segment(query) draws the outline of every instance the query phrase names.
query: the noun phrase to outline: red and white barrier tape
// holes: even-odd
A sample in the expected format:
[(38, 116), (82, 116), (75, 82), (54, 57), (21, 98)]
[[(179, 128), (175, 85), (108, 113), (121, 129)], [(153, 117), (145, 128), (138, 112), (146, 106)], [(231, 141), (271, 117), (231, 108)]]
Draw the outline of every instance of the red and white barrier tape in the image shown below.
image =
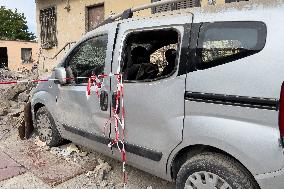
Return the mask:
[(15, 81), (0, 81), (0, 85), (17, 84), (22, 83), (35, 83), (46, 82), (50, 80), (51, 79), (43, 79), (41, 80), (29, 80)]
[[(116, 104), (115, 108), (112, 109), (113, 116), (108, 120), (104, 126), (104, 133), (106, 136), (106, 133), (105, 133), (107, 125), (114, 119), (115, 125), (115, 137), (107, 146), (111, 148), (115, 145), (117, 145), (117, 147), (121, 154), (121, 158), (123, 165), (123, 179), (124, 187), (126, 186), (127, 180), (127, 176), (126, 169), (125, 169), (127, 158), (126, 160), (125, 139), (125, 120), (124, 97), (123, 82), (122, 75), (120, 74), (111, 74), (107, 75), (101, 75), (97, 77), (95, 76), (90, 77), (88, 81), (87, 90), (87, 99), (91, 94), (91, 88), (94, 84), (96, 87), (96, 93), (99, 99), (99, 88), (100, 90), (102, 86), (102, 82), (98, 79), (115, 76), (117, 84), (115, 100)], [(121, 117), (118, 112), (119, 107), (119, 103), (121, 100)], [(119, 127), (121, 127), (122, 133), (120, 136)], [(119, 144), (123, 145), (122, 146), (121, 148)]]
[[(39, 79), (35, 80), (28, 80), (12, 81), (0, 81), (0, 85), (16, 84), (25, 83), (38, 83), (45, 82), (54, 81), (58, 81), (58, 79)], [(86, 77), (79, 77), (76, 79), (89, 79)], [(75, 78), (73, 78), (63, 78), (66, 80), (71, 80)]]

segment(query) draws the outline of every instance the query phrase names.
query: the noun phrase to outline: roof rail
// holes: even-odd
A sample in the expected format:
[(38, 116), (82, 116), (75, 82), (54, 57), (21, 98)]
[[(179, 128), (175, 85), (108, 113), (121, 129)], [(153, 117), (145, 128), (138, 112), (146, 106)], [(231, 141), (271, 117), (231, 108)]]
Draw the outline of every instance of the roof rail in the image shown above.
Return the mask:
[(121, 13), (114, 15), (112, 15), (109, 17), (107, 19), (97, 26), (98, 27), (99, 27), (106, 24), (113, 22), (117, 19), (120, 18), (121, 20), (131, 18), (133, 17), (133, 13), (138, 11), (145, 10), (150, 8), (154, 8), (159, 6), (167, 4), (181, 2), (186, 0), (162, 0), (160, 1), (155, 2), (148, 4), (147, 4), (132, 8), (126, 10)]
[(155, 2), (148, 4), (142, 5), (137, 7), (131, 8), (127, 10), (126, 9), (123, 13), (115, 14), (117, 15), (112, 15), (108, 18), (110, 18), (114, 20), (118, 18), (127, 19), (127, 18), (123, 17), (128, 14), (131, 13), (129, 18), (131, 18), (133, 15), (133, 13), (139, 11), (151, 8), (153, 8), (163, 5), (167, 4), (181, 2), (186, 0), (162, 0), (160, 1)]

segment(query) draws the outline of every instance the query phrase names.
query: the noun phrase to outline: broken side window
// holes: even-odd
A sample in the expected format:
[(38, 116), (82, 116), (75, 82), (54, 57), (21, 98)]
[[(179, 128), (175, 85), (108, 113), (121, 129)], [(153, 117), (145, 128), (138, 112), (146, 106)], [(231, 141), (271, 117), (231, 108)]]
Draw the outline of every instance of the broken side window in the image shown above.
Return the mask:
[(87, 40), (80, 45), (71, 53), (67, 59), (65, 67), (67, 72), (68, 77), (73, 78), (75, 78), (75, 82), (76, 84), (87, 83), (89, 79), (81, 79), (77, 77), (85, 77), (90, 78), (93, 74), (97, 76), (104, 73), (104, 70), (106, 54), (108, 38), (106, 34), (101, 36), (95, 37)]
[(57, 32), (56, 23), (57, 22), (56, 11), (55, 7), (52, 7), (48, 8), (40, 10), (40, 26), (41, 30), (40, 31), (41, 47), (45, 49), (56, 47), (58, 44), (56, 32)]
[(177, 51), (177, 45), (178, 45), (176, 42), (175, 44), (171, 44), (163, 47), (157, 50), (152, 54), (151, 53), (150, 59), (152, 63), (157, 64), (159, 68), (159, 72), (161, 73), (169, 63), (167, 61), (166, 55), (167, 51), (171, 50), (169, 49), (175, 49), (173, 50)]
[(149, 81), (156, 80), (167, 77), (171, 76), (176, 70), (178, 62), (177, 53), (178, 55), (179, 39), (179, 35), (177, 31), (173, 29), (164, 29), (162, 30), (151, 30), (147, 31), (135, 32), (129, 34), (125, 42), (124, 51), (121, 64), (124, 77), (125, 80), (130, 81)]
[(32, 48), (21, 48), (21, 57), (22, 63), (27, 64), (32, 62)]

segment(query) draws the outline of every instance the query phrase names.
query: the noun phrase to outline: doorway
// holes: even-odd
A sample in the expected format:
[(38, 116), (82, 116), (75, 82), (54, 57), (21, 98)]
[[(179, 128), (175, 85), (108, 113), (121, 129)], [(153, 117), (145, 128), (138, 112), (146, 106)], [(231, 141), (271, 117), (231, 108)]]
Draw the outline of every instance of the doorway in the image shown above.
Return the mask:
[(4, 68), (8, 67), (8, 58), (7, 47), (0, 47), (0, 68)]
[(94, 29), (101, 23), (104, 21), (104, 15), (105, 13), (104, 4), (100, 4), (98, 5), (87, 7), (87, 32), (88, 32)]

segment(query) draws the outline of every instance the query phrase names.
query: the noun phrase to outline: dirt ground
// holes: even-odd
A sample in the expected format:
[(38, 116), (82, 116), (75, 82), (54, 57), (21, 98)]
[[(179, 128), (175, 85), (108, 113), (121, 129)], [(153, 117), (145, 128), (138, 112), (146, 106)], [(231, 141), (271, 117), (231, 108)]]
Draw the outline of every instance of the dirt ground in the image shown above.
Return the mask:
[[(95, 152), (90, 152), (83, 148), (83, 153), (73, 151), (72, 154), (68, 155), (67, 147), (74, 146), (73, 144), (69, 144), (55, 148), (50, 149), (44, 146), (42, 146), (38, 139), (34, 137), (28, 141), (21, 141), (17, 134), (17, 130), (13, 129), (6, 138), (0, 141), (0, 150), (6, 154), (23, 167), (26, 171), (21, 174), (0, 182), (0, 188), (7, 189), (28, 189), (32, 188), (37, 189), (49, 189), (53, 188), (58, 189), (78, 189), (105, 188), (109, 189), (118, 188), (123, 188), (121, 172), (122, 170), (122, 164), (119, 162)], [(174, 188), (174, 185), (154, 176), (129, 166), (127, 166), (128, 180), (127, 188), (134, 189), (138, 189), (142, 188), (149, 189), (167, 189)]]
[[(28, 140), (21, 140), (18, 135), (18, 128), (23, 122), (23, 116), (24, 103), (30, 99), (29, 93), (35, 85), (25, 84), (0, 86), (0, 188), (3, 189), (68, 189), (108, 189), (123, 188), (122, 177), (122, 163), (106, 156), (71, 143), (53, 148), (49, 148), (34, 135)], [(126, 188), (133, 189), (168, 189), (175, 188), (173, 183), (170, 183), (154, 176), (127, 165), (128, 182)], [(27, 75), (9, 72), (0, 70), (0, 81), (18, 79), (30, 79), (34, 77), (33, 75)]]

